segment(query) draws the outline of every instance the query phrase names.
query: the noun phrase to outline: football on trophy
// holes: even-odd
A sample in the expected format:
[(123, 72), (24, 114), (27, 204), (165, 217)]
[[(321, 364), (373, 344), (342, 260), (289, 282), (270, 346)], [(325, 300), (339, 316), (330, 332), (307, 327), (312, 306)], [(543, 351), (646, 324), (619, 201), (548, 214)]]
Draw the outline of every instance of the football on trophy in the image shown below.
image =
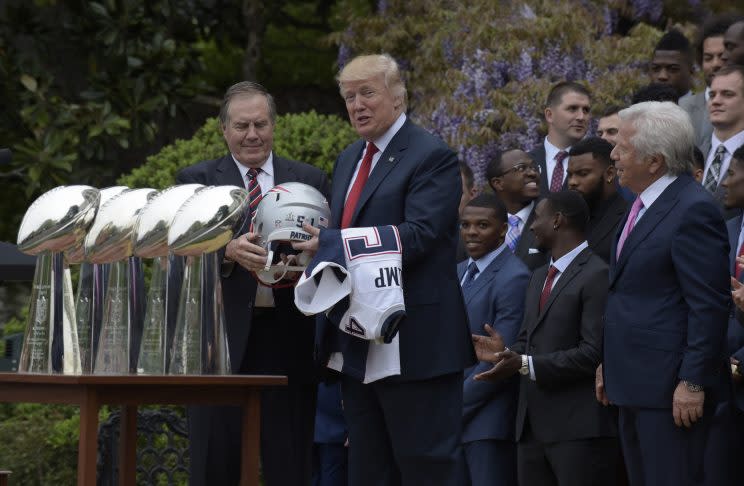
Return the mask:
[(85, 259), (93, 264), (111, 263), (131, 256), (133, 251), (132, 236), (139, 212), (158, 191), (147, 188), (126, 190), (112, 197), (99, 208), (94, 221), (85, 239)]
[(233, 235), (243, 224), (248, 204), (248, 194), (246, 190), (236, 186), (214, 186), (203, 189), (195, 194), (185, 202), (177, 212), (169, 231), (168, 246), (175, 254), (189, 256), (193, 256), (216, 251), (224, 246), (232, 239)]
[(199, 184), (184, 184), (170, 187), (162, 191), (150, 200), (140, 212), (133, 236), (134, 240), (134, 255), (145, 258), (163, 257), (168, 255), (168, 231), (177, 212), (186, 201), (197, 192), (206, 186)]
[(18, 232), (17, 246), (20, 251), (32, 255), (36, 255), (45, 251), (59, 252), (68, 249), (85, 237), (85, 232), (95, 216), (99, 200), (99, 189), (84, 185), (58, 186), (39, 196), (26, 211)]

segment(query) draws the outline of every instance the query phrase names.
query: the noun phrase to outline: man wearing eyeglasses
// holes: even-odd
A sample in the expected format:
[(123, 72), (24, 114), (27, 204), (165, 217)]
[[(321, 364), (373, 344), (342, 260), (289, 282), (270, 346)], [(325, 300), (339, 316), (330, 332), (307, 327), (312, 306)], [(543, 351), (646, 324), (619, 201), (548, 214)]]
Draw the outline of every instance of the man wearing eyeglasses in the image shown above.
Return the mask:
[(487, 168), (488, 183), (507, 208), (508, 214), (508, 228), (506, 236), (506, 243), (516, 256), (520, 258), (531, 271), (547, 263), (547, 255), (535, 248), (534, 235), (528, 230), (534, 218), (535, 201), (540, 196), (540, 181), (541, 167), (525, 152), (518, 149), (512, 149), (501, 153), (498, 157), (490, 162)]

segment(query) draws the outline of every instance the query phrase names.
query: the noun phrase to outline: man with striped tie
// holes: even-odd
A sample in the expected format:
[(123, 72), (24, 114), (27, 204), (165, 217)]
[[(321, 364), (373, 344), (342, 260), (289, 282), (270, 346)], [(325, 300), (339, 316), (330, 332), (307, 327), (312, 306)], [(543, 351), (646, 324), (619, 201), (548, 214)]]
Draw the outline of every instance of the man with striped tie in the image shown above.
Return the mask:
[(534, 235), (528, 230), (534, 218), (534, 210), (539, 194), (541, 167), (533, 161), (527, 153), (518, 149), (511, 149), (503, 152), (488, 164), (486, 173), (489, 185), (506, 207), (508, 212), (508, 228), (505, 241), (507, 245), (525, 264), (531, 271), (547, 263), (547, 255), (536, 249)]
[[(254, 243), (256, 235), (246, 232), (239, 235), (226, 246), (222, 271), (222, 286), (230, 354), (233, 373), (256, 374), (285, 374), (289, 376), (289, 387), (262, 391), (261, 424), (261, 461), (264, 484), (268, 486), (306, 486), (310, 480), (316, 389), (313, 361), (314, 320), (302, 315), (294, 306), (292, 288), (273, 289), (259, 285), (250, 272), (264, 268), (266, 251)], [(310, 165), (278, 157), (272, 152), (276, 110), (273, 98), (261, 85), (251, 82), (240, 82), (227, 89), (220, 112), (220, 123), (229, 153), (221, 158), (202, 162), (184, 169), (177, 176), (177, 183), (199, 183), (207, 185), (237, 185), (249, 190), (252, 216), (262, 195), (275, 185), (286, 182), (302, 182), (315, 187), (328, 197), (329, 185), (325, 173)], [(235, 407), (189, 407), (191, 485), (237, 485), (240, 475), (240, 409)]]

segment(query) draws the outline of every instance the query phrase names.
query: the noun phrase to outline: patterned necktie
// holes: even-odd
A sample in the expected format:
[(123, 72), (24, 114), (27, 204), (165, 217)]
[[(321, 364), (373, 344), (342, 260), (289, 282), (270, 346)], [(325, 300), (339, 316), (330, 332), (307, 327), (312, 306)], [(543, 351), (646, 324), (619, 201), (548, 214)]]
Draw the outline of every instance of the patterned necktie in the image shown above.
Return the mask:
[(370, 141), (367, 145), (366, 151), (357, 174), (350, 191), (347, 197), (342, 216), (341, 227), (343, 229), (350, 227), (352, 217), (364, 186), (369, 176), (371, 168), (372, 161), (374, 154), (378, 152), (378, 148)]
[(473, 282), (476, 276), (480, 272), (475, 262), (473, 260), (468, 266), (466, 276), (462, 285), (463, 290), (464, 289), (470, 286)]
[(249, 202), (251, 220), (254, 219), (257, 207), (262, 198), (261, 188), (257, 178), (259, 173), (260, 169), (249, 168), (247, 175), (248, 180)]
[(541, 312), (548, 299), (552, 290), (553, 284), (555, 278), (558, 273), (558, 270), (555, 266), (551, 265), (548, 272), (542, 292), (540, 298), (539, 309)]
[(556, 164), (553, 171), (551, 179), (550, 188), (550, 192), (558, 192), (562, 190), (563, 184), (564, 171), (563, 162), (568, 155), (567, 151), (560, 151), (555, 157)]
[(508, 214), (508, 223), (509, 227), (506, 236), (506, 242), (511, 251), (514, 252), (516, 247), (517, 246), (521, 236), (521, 232), (519, 226), (521, 219), (519, 216)]
[(633, 204), (625, 226), (620, 238), (618, 242), (616, 254), (618, 260), (625, 242), (630, 233), (633, 229), (635, 225), (638, 215), (640, 211), (644, 206), (642, 201), (640, 197), (637, 197)]
[(717, 148), (715, 154), (705, 178), (703, 185), (709, 192), (715, 192), (718, 184), (721, 168), (726, 151), (726, 147), (721, 143)]

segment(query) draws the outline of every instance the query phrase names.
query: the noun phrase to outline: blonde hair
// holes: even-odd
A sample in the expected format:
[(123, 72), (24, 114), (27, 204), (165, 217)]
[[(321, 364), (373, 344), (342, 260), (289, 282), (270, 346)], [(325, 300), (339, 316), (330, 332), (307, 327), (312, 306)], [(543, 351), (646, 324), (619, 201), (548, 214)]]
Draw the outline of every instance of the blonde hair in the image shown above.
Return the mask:
[(389, 54), (379, 54), (375, 55), (364, 55), (356, 57), (346, 64), (336, 77), (340, 90), (342, 84), (346, 82), (365, 80), (383, 74), (385, 85), (391, 92), (395, 98), (399, 98), (402, 103), (402, 109), (405, 111), (407, 104), (407, 94), (405, 84), (402, 78), (398, 64)]

